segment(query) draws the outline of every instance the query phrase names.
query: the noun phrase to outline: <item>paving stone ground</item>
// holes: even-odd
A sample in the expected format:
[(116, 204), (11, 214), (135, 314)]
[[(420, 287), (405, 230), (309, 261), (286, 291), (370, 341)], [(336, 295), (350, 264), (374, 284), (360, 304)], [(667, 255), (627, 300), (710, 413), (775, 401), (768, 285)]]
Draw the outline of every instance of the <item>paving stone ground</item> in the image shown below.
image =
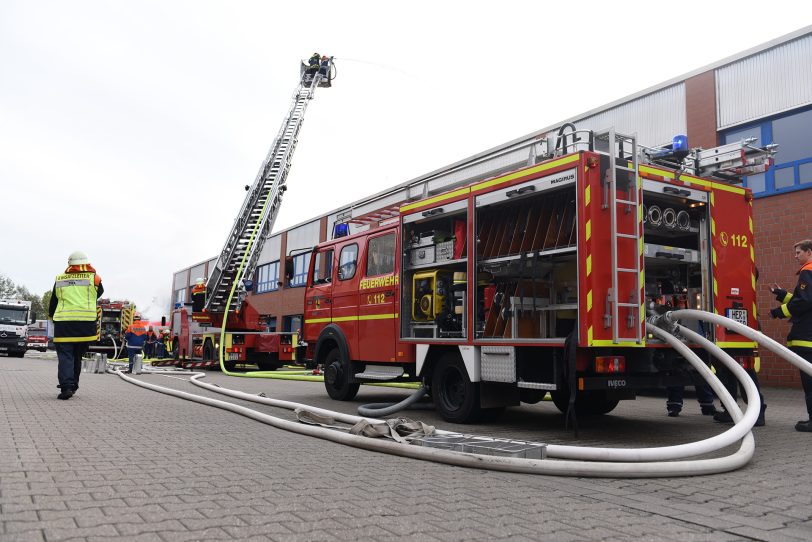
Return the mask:
[[(749, 465), (735, 472), (701, 477), (660, 479), (592, 479), (516, 474), (455, 467), (369, 452), (279, 430), (224, 410), (207, 407), (137, 387), (114, 375), (83, 374), (79, 393), (69, 401), (56, 400), (56, 360), (51, 352), (21, 359), (0, 357), (0, 540), (107, 540), (115, 538), (150, 541), (213, 540), (593, 540), (811, 540), (812, 536), (812, 471), (809, 466), (812, 435), (793, 431), (794, 423), (805, 416), (800, 390), (766, 389), (767, 427), (755, 428), (756, 455)], [(688, 397), (681, 417), (666, 418), (664, 398), (646, 397), (624, 402), (609, 416), (581, 421), (578, 439), (562, 427), (562, 417), (550, 402), (508, 409), (500, 421), (465, 427), (444, 423), (431, 411), (411, 411), (407, 415), (445, 429), (555, 443), (616, 446), (652, 446), (688, 442), (715, 434), (724, 428), (700, 413), (696, 402)], [(206, 380), (226, 387), (353, 413), (359, 404), (399, 399), (410, 393), (405, 390), (364, 386), (354, 402), (338, 403), (328, 399), (320, 383), (227, 377), (211, 371)], [(231, 399), (200, 389), (182, 379), (143, 374), (135, 378), (193, 393), (216, 397), (291, 419), (290, 412)]]

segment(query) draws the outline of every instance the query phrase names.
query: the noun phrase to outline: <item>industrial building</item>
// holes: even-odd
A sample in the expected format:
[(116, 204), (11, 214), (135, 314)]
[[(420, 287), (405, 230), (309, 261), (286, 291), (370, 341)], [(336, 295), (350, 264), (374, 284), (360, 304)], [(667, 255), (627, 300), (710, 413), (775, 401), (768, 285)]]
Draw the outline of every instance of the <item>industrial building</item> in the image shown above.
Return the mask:
[[(787, 323), (769, 320), (769, 309), (776, 304), (765, 285), (774, 282), (791, 289), (795, 282), (795, 263), (792, 257), (793, 242), (812, 237), (812, 192), (804, 189), (812, 187), (812, 25), (603, 106), (578, 115), (342, 207), (272, 235), (265, 241), (253, 279), (252, 303), (265, 317), (269, 331), (295, 331), (301, 329), (304, 288), (312, 246), (329, 239), (336, 223), (348, 222), (352, 233), (395, 219), (400, 204), (522, 167), (527, 161), (527, 145), (570, 121), (580, 130), (614, 127), (616, 131), (636, 135), (639, 144), (654, 147), (670, 143), (674, 134), (686, 134), (691, 147), (709, 148), (752, 137), (755, 145), (779, 144), (774, 165), (768, 172), (746, 178), (744, 182), (753, 192), (755, 256), (762, 285), (758, 289), (758, 308), (762, 330), (772, 337), (783, 341)], [(191, 287), (197, 277), (209, 277), (216, 257), (175, 272), (172, 280), (172, 298), (175, 305), (191, 302)], [(761, 383), (770, 386), (794, 386), (799, 384), (798, 370), (768, 354), (761, 357)], [(285, 277), (285, 259), (292, 258), (292, 273)]]

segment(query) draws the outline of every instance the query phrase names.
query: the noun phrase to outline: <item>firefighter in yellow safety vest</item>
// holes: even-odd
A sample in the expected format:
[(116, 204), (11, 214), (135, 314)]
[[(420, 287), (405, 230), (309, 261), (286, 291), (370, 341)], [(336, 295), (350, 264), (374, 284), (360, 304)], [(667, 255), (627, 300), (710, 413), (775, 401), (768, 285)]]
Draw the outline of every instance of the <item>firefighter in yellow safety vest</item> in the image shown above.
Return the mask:
[(49, 317), (54, 323), (54, 341), (58, 358), (59, 399), (66, 400), (73, 396), (78, 389), (82, 357), (87, 351), (90, 343), (97, 340), (97, 314), (96, 301), (102, 294), (104, 290), (99, 276), (91, 265), (86, 254), (80, 251), (75, 251), (69, 256), (67, 269), (55, 279), (49, 306)]

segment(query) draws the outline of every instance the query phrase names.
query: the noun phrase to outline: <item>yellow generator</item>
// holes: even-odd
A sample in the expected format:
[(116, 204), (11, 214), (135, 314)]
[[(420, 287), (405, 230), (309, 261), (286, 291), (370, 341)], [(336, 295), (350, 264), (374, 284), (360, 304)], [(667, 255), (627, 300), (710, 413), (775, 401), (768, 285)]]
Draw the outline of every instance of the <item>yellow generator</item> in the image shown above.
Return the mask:
[(452, 285), (453, 273), (448, 271), (435, 270), (414, 273), (413, 278), (412, 288), (413, 296), (412, 320), (420, 322), (434, 321), (443, 310)]

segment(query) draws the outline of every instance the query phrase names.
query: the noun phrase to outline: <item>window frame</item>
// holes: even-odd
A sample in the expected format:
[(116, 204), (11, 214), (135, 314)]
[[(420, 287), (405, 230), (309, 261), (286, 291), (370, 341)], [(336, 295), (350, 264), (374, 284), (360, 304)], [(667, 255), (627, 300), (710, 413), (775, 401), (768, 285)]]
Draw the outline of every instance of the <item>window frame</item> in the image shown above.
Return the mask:
[[(306, 287), (310, 264), (310, 260), (312, 256), (312, 251), (307, 251), (292, 257), (294, 271), (288, 284), (288, 288), (297, 288)], [(301, 271), (297, 273), (297, 262), (300, 258), (303, 261)]]
[[(341, 247), (339, 254), (337, 274), (338, 276), (338, 280), (343, 282), (353, 279), (357, 273), (359, 250), (359, 246), (357, 242), (349, 243)], [(355, 255), (353, 262), (347, 261), (342, 263), (343, 257), (345, 250), (349, 249), (354, 247)], [(352, 272), (349, 276), (345, 276), (342, 272), (342, 268), (352, 262)]]
[[(397, 240), (395, 232), (391, 231), (384, 234), (368, 238), (366, 249), (366, 256), (365, 277), (374, 277), (388, 275), (395, 272), (395, 261), (397, 257)], [(391, 268), (380, 273), (372, 274), (370, 272), (370, 263), (372, 260), (373, 249), (372, 251), (372, 243), (383, 239), (388, 236), (391, 236), (393, 249), (392, 255)]]
[[(787, 162), (773, 164), (764, 174), (764, 191), (752, 192), (755, 199), (789, 193), (796, 191), (812, 188), (812, 178), (805, 183), (801, 182), (800, 172), (801, 166), (812, 163), (812, 155)], [(735, 142), (727, 139), (729, 135), (738, 132), (755, 128), (759, 129), (761, 146), (774, 143), (774, 137), (773, 122), (781, 119), (798, 115), (812, 111), (812, 105), (801, 108), (757, 121), (738, 125), (725, 130), (720, 134), (724, 144)], [(776, 172), (792, 169), (793, 175), (793, 183), (788, 186), (776, 188)], [(747, 177), (745, 177), (743, 185), (750, 188)]]
[[(258, 267), (256, 275), (257, 277), (254, 294), (263, 294), (279, 290), (279, 272), (280, 260), (275, 260), (275, 261), (264, 264)], [(269, 269), (269, 276), (267, 280), (263, 281), (261, 276), (263, 269)], [(270, 270), (274, 268), (275, 266), (276, 272), (275, 277), (270, 274)], [(267, 284), (271, 286), (267, 288), (263, 287)]]

